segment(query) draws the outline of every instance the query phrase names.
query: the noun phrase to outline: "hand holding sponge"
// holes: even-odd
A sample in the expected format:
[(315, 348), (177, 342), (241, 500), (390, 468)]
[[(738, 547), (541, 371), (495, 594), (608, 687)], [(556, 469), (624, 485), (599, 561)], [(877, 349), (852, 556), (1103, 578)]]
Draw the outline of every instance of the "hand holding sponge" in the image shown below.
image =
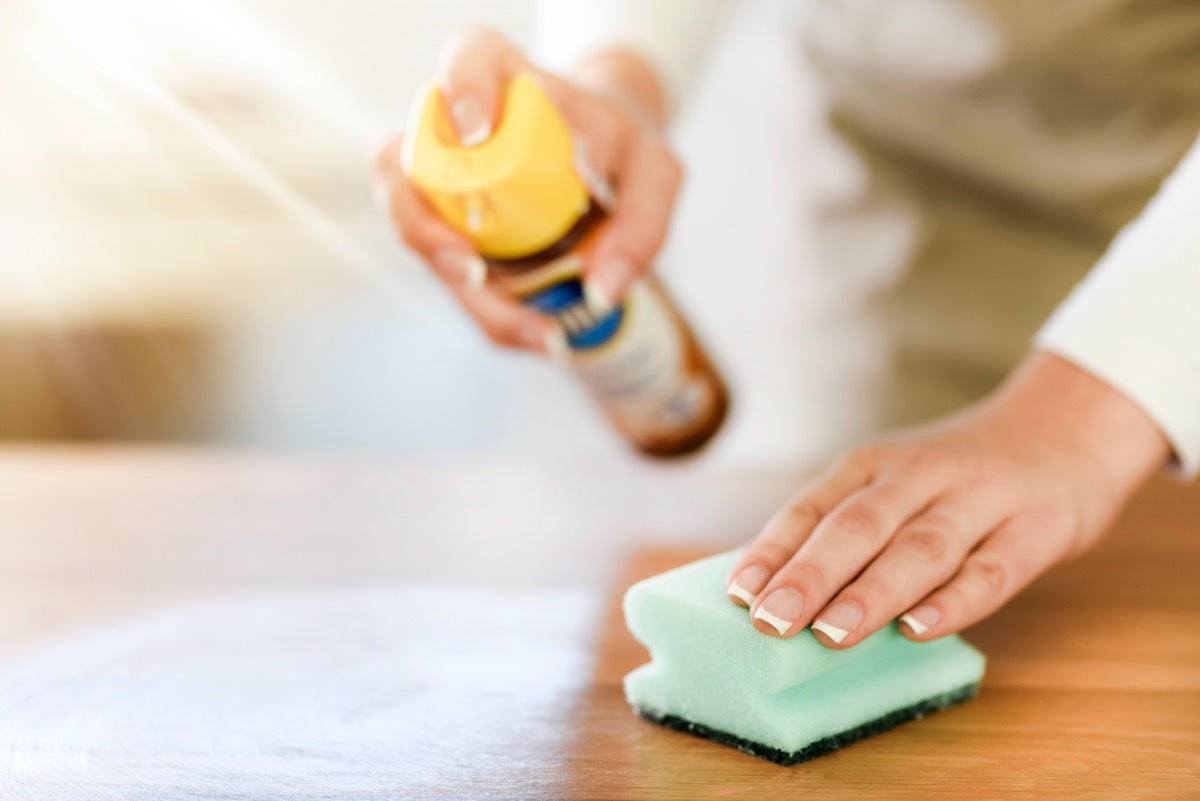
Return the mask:
[(757, 632), (747, 619), (747, 610), (732, 603), (724, 592), (724, 579), (736, 560), (736, 553), (726, 553), (680, 567), (634, 585), (625, 596), (624, 611), (630, 631), (651, 653), (652, 661), (625, 676), (626, 697), (640, 715), (665, 726), (703, 736), (786, 766), (805, 761), (973, 696), (984, 671), (984, 656), (955, 635), (920, 644), (904, 638), (892, 623), (846, 651), (826, 648), (807, 630), (785, 640)]

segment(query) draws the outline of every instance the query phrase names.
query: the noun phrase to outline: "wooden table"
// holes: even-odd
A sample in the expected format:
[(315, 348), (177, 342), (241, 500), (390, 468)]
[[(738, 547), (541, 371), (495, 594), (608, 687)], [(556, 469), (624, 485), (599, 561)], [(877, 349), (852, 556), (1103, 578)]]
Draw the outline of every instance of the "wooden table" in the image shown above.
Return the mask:
[[(386, 663), (397, 643), (369, 640), (390, 623), (365, 616), (352, 625), (363, 660), (384, 659), (356, 687), (374, 700), (369, 722), (378, 744), (368, 761), (344, 744), (357, 719), (328, 704), (309, 704), (308, 711), (340, 726), (337, 738), (320, 725), (294, 733), (272, 763), (227, 754), (218, 771), (205, 746), (221, 723), (199, 710), (188, 748), (143, 753), (126, 744), (121, 755), (139, 768), (113, 773), (114, 749), (57, 754), (80, 727), (103, 732), (116, 716), (102, 705), (32, 718), (21, 705), (0, 706), (0, 798), (235, 798), (253, 783), (255, 798), (523, 798), (652, 799), (750, 798), (1200, 798), (1200, 492), (1163, 481), (1149, 486), (1098, 549), (1044, 578), (967, 636), (989, 656), (989, 671), (978, 699), (801, 766), (781, 768), (705, 741), (660, 729), (633, 716), (623, 700), (619, 679), (646, 656), (627, 635), (616, 609), (621, 590), (634, 579), (744, 540), (793, 489), (798, 477), (778, 474), (721, 475), (689, 468), (660, 470), (625, 462), (601, 465), (307, 460), (190, 451), (97, 449), (0, 451), (0, 682), (57, 647), (116, 638), (129, 615), (179, 604), (235, 604), (299, 592), (320, 608), (353, 608), (365, 586), (393, 602), (396, 617), (424, 622), (404, 628), (407, 652), (425, 661)], [(323, 647), (332, 635), (329, 623), (288, 620), (273, 652)], [(94, 686), (96, 679), (83, 659), (75, 673), (55, 679), (58, 692)], [(31, 768), (68, 757), (74, 771), (68, 784)], [(411, 674), (435, 663), (453, 668), (428, 676), (414, 695)], [(253, 669), (271, 670), (267, 650), (241, 655)], [(171, 705), (171, 683), (163, 679), (155, 702)], [(7, 735), (37, 728), (40, 746)], [(286, 714), (264, 700), (258, 719)]]

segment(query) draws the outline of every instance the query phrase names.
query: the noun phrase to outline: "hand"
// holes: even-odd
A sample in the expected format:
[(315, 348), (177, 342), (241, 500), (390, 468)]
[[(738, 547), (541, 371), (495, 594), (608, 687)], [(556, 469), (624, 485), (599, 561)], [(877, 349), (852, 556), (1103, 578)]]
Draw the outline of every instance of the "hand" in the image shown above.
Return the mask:
[(810, 625), (824, 646), (848, 648), (902, 614), (900, 631), (911, 640), (927, 640), (954, 633), (992, 613), (1043, 571), (1091, 546), (1128, 497), (1167, 456), (1167, 442), (1145, 413), (1125, 396), (1069, 362), (1048, 353), (1035, 353), (994, 396), (961, 414), (854, 451), (780, 511), (745, 551), (729, 576), (728, 590), (734, 602), (750, 606), (753, 624), (765, 634), (790, 637)]
[[(632, 282), (645, 271), (662, 244), (681, 179), (681, 168), (656, 131), (662, 124), (664, 102), (654, 71), (636, 56), (620, 50), (598, 54), (584, 64), (572, 82), (534, 68), (520, 52), (493, 30), (474, 26), (451, 40), (443, 57), (439, 81), (461, 143), (471, 147), (487, 140), (498, 120), (506, 84), (518, 71), (534, 71), (572, 128), (584, 158), (576, 167), (598, 201), (610, 200), (614, 186), (620, 200), (612, 207), (610, 220), (584, 268), (585, 289), (591, 303), (610, 306), (622, 297)], [(552, 318), (522, 306), (487, 285), (487, 268), (469, 240), (440, 219), (399, 168), (402, 134), (386, 143), (375, 162), (392, 220), (402, 240), (427, 261), (495, 344), (558, 355), (566, 348), (563, 331)]]

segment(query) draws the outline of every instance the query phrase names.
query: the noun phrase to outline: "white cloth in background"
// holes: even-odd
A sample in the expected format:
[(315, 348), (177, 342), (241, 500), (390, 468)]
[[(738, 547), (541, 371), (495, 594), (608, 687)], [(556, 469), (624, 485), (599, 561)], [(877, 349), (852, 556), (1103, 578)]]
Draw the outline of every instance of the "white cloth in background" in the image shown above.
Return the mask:
[[(1119, 3), (1051, 13), (1044, 4), (926, 0), (898, 6), (877, 0), (808, 3), (817, 22), (805, 30), (837, 121), (867, 156), (882, 154), (870, 172), (907, 185), (900, 194), (916, 216), (905, 216), (906, 203), (863, 202), (862, 227), (851, 226), (839, 256), (819, 273), (825, 287), (799, 286), (783, 277), (787, 262), (802, 263), (807, 255), (799, 214), (790, 226), (801, 230), (791, 241), (777, 216), (802, 206), (791, 187), (828, 170), (821, 148), (837, 163), (847, 161), (836, 145), (796, 130), (806, 115), (787, 94), (803, 83), (780, 70), (789, 63), (780, 41), (802, 49), (791, 4), (764, 2), (737, 4), (725, 46), (741, 55), (724, 87), (725, 117), (710, 109), (683, 117), (683, 149), (694, 172), (719, 174), (707, 163), (721, 153), (759, 168), (741, 176), (754, 185), (747, 196), (734, 188), (738, 174), (724, 174), (725, 188), (746, 203), (733, 219), (708, 217), (703, 262), (675, 265), (686, 279), (673, 282), (687, 302), (691, 285), (708, 283), (704, 321), (725, 319), (711, 329), (718, 339), (736, 316), (761, 335), (744, 337), (726, 353), (741, 363), (751, 342), (797, 356), (783, 324), (769, 334), (763, 318), (783, 312), (785, 292), (844, 300), (827, 308), (824, 319), (870, 301), (890, 281), (887, 249), (895, 272), (921, 257), (915, 237), (937, 229), (937, 212), (964, 232), (986, 220), (994, 196), (994, 243), (1011, 264), (1026, 236), (1032, 258), (1069, 264), (1101, 247), (1118, 224), (1129, 220), (1198, 128), (1195, 113), (1168, 115), (1162, 109), (1198, 100), (1186, 81), (1200, 60), (1165, 59), (1162, 33), (1185, 39), (1200, 27), (1200, 13), (1181, 3), (1152, 9)], [(1200, 471), (1200, 148), (1199, 142), (1162, 190), (1114, 243), (1099, 265), (1037, 335), (1037, 343), (1068, 358), (1119, 389), (1144, 408), (1168, 437), (1186, 474)], [(553, 0), (544, 3), (538, 37), (551, 66), (561, 69), (607, 41), (637, 47), (663, 68), (675, 95), (686, 93), (726, 4), (644, 0)], [(869, 381), (837, 385), (766, 358), (776, 372), (741, 382), (747, 404), (774, 390), (786, 402), (753, 424), (751, 453), (791, 436), (812, 392), (825, 392), (852, 406), (856, 392), (869, 391)], [(864, 318), (853, 329), (811, 327), (833, 351), (857, 341), (864, 371), (879, 352), (879, 333)], [(915, 277), (911, 297), (929, 302), (940, 278), (973, 269), (962, 235), (955, 244), (961, 257)], [(771, 274), (757, 289), (775, 288), (776, 296), (739, 292), (760, 268), (769, 261)], [(686, 218), (703, 201), (684, 201), (676, 234), (704, 234)], [(826, 200), (864, 180), (852, 163), (837, 188), (824, 187)], [(965, 191), (981, 208), (959, 220), (954, 193)], [(1012, 202), (1045, 218), (1002, 220)], [(751, 252), (720, 244), (741, 228)], [(797, 134), (790, 154), (778, 135), (782, 129)], [(992, 370), (1012, 351), (1000, 346), (988, 366)], [(907, 176), (908, 160), (935, 179)], [(825, 430), (826, 419), (810, 418), (801, 428)], [(812, 305), (797, 297), (793, 311), (812, 315)], [(997, 263), (983, 283), (1003, 274), (1004, 263)], [(726, 308), (735, 301), (751, 306), (734, 315)], [(776, 250), (753, 252), (754, 243), (767, 241)], [(1113, 43), (1124, 45), (1118, 61), (1111, 57)], [(823, 223), (809, 228), (829, 240)], [(981, 262), (990, 243), (978, 240)], [(773, 175), (760, 167), (775, 160)], [(744, 116), (762, 112), (750, 125)]]

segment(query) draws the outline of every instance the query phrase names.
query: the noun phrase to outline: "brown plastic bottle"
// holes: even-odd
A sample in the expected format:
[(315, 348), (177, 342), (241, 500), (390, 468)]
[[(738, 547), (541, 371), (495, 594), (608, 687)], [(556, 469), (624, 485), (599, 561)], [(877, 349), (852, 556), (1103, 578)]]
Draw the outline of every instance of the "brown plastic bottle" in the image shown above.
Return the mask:
[(591, 393), (613, 426), (640, 452), (657, 457), (683, 456), (699, 449), (715, 435), (724, 422), (729, 404), (727, 387), (704, 348), (659, 281), (652, 276), (636, 283), (616, 307), (597, 313), (585, 300), (579, 275), (589, 249), (607, 223), (605, 212), (593, 201), (566, 235), (547, 249), (524, 257), (486, 260), (499, 285), (522, 302), (557, 317), (567, 334), (570, 367)]
[(491, 283), (527, 305), (558, 318), (567, 336), (569, 368), (588, 390), (614, 427), (638, 450), (653, 457), (675, 457), (693, 453), (712, 439), (726, 419), (730, 397), (723, 378), (660, 282), (653, 277), (637, 281), (616, 305), (602, 310), (587, 302), (580, 277), (587, 255), (608, 222), (606, 211), (574, 170), (574, 149), (569, 129), (532, 75), (520, 74), (511, 82), (499, 126), (487, 142), (472, 148), (460, 147), (453, 136), (438, 89), (431, 86), (418, 101), (404, 154), (405, 170), (447, 221), (471, 238), (487, 261)]

